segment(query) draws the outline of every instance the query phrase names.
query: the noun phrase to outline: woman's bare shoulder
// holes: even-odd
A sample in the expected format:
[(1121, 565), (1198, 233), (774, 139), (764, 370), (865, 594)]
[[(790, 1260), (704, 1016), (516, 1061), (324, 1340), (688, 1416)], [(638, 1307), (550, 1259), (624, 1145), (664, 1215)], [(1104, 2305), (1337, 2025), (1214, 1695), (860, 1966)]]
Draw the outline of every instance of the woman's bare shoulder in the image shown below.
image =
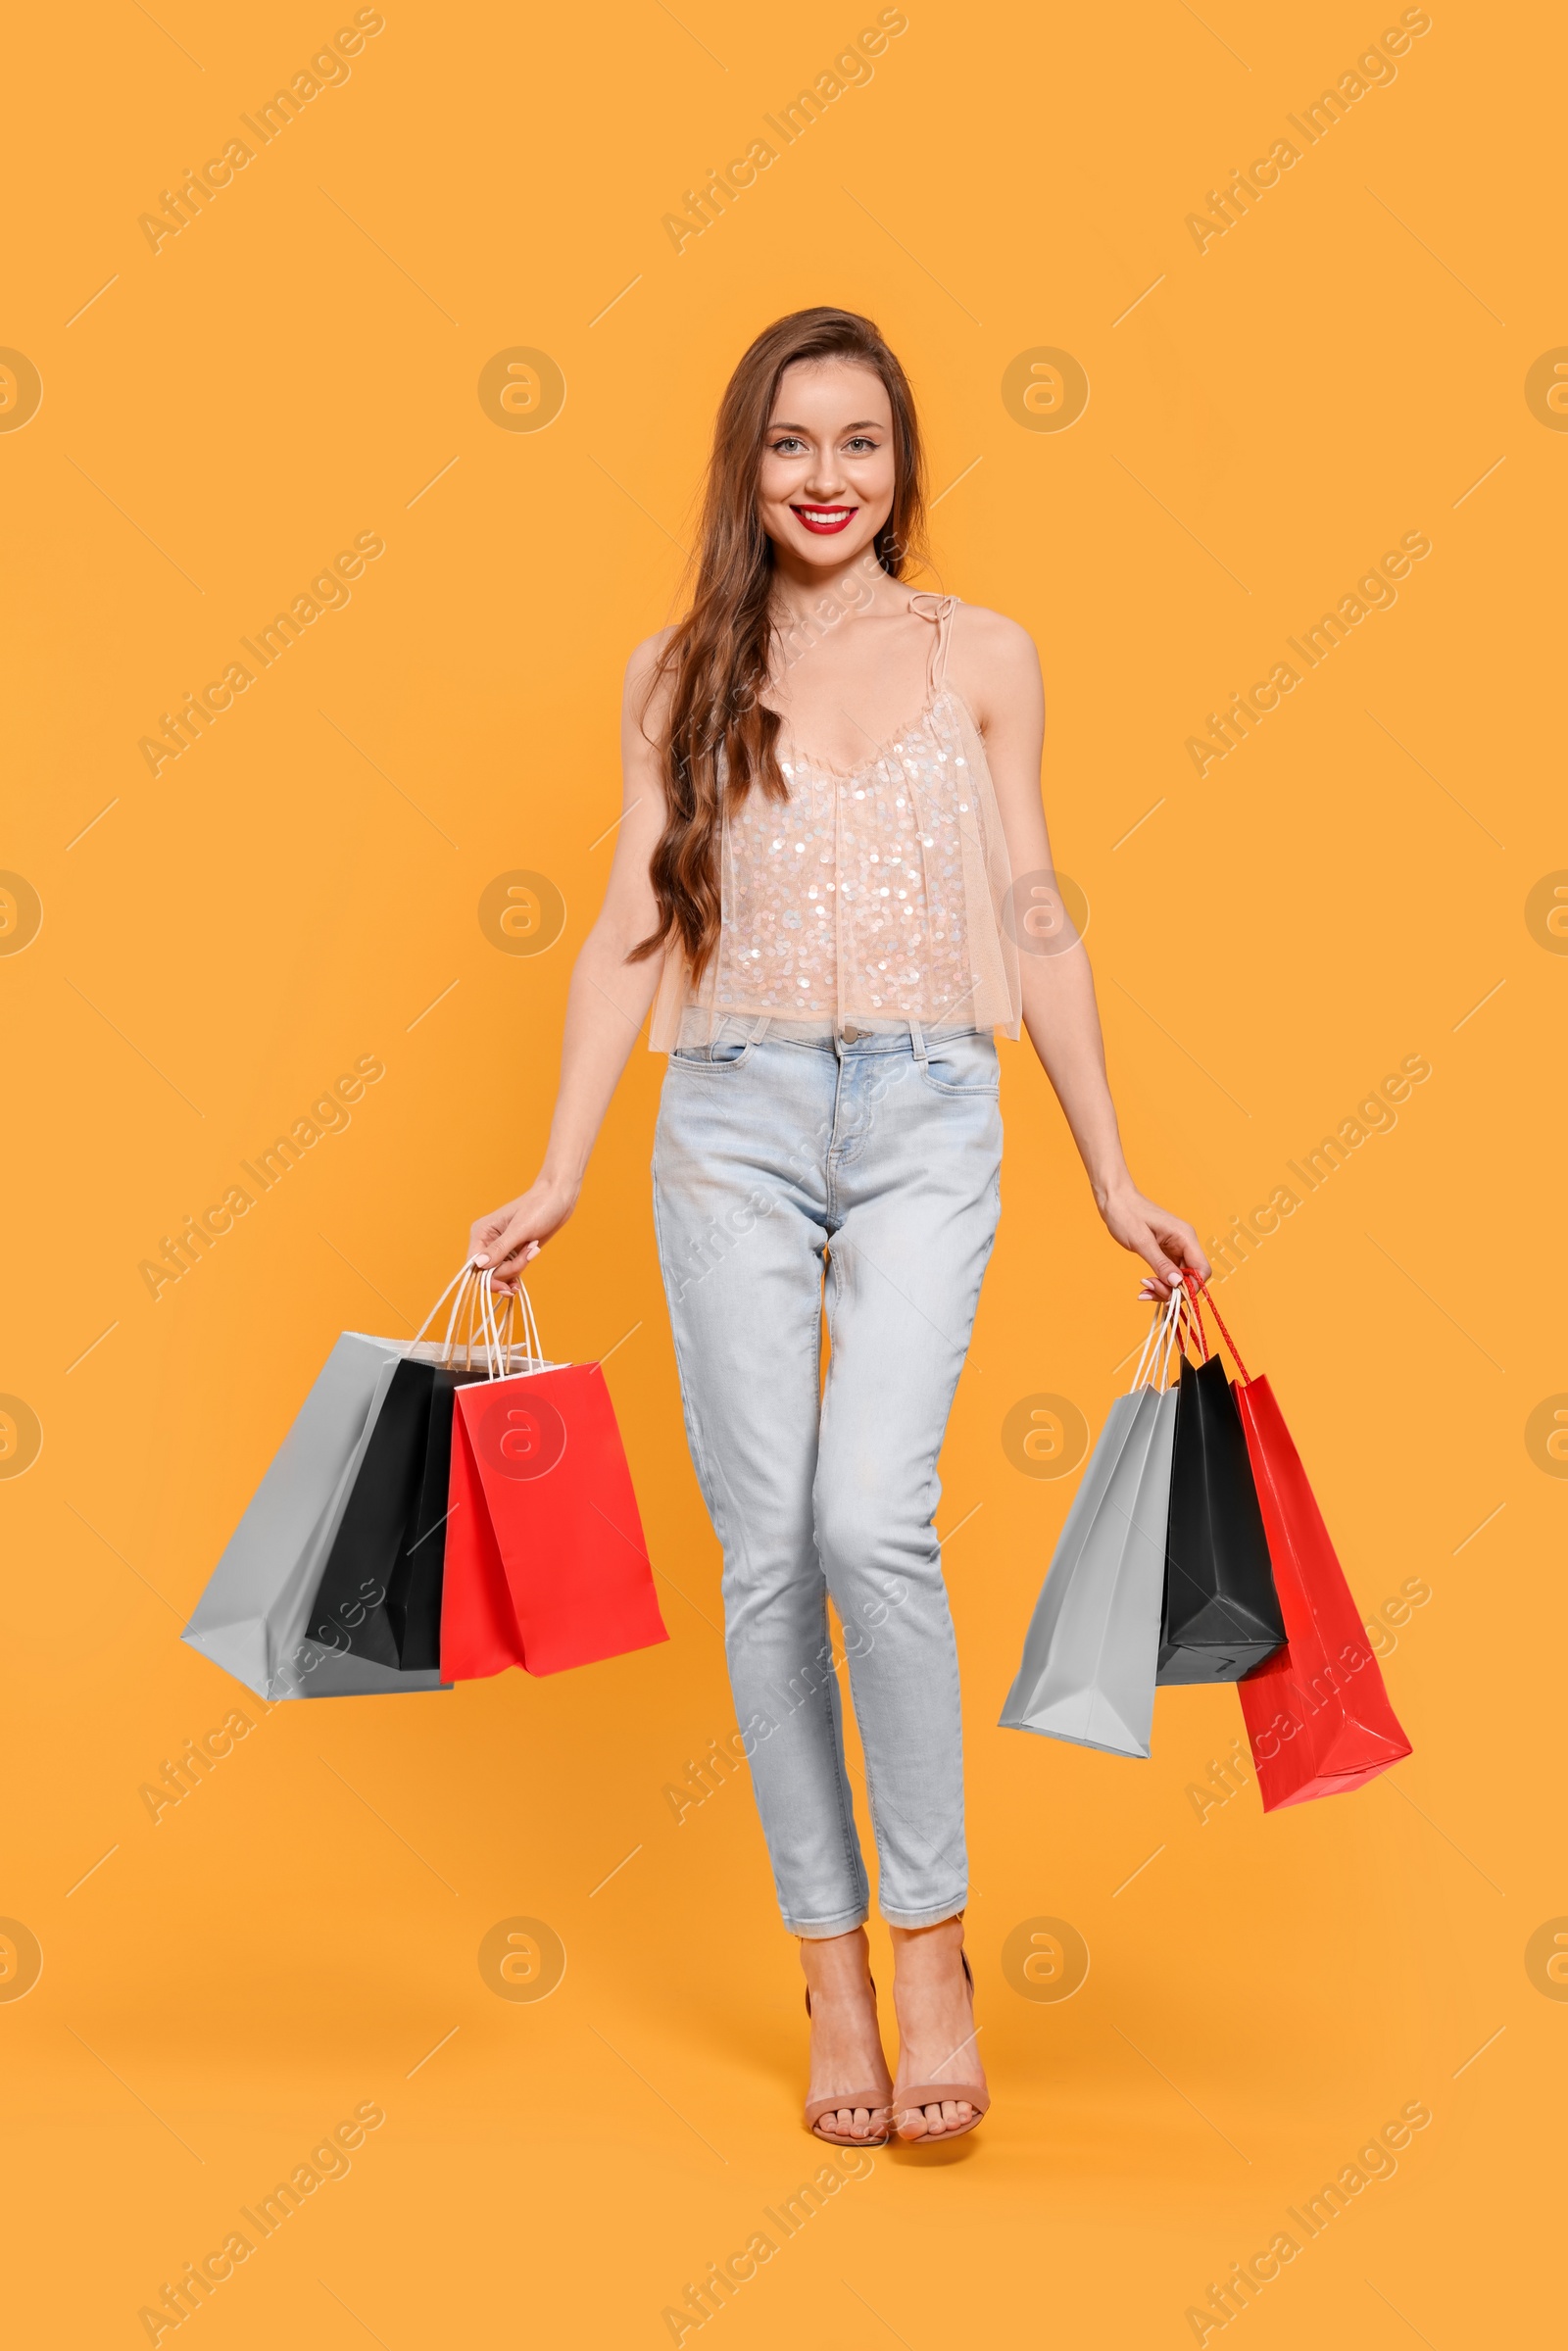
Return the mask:
[(645, 638), (633, 648), (627, 662), (627, 677), (654, 672), (676, 633), (676, 624), (671, 624)]
[(668, 707), (670, 679), (663, 665), (665, 656), (676, 631), (672, 625), (653, 633), (634, 647), (627, 661), (624, 681), (623, 707), (627, 717), (644, 721), (651, 713), (658, 717)]
[(954, 645), (963, 644), (975, 659), (988, 663), (1039, 662), (1034, 641), (1028, 630), (1004, 613), (972, 603), (958, 602), (954, 618)]
[(1043, 697), (1041, 664), (1035, 642), (1026, 627), (1000, 612), (963, 602), (956, 607), (953, 627), (951, 665), (956, 682), (984, 723), (1000, 709), (1015, 704), (1020, 696), (1031, 703)]

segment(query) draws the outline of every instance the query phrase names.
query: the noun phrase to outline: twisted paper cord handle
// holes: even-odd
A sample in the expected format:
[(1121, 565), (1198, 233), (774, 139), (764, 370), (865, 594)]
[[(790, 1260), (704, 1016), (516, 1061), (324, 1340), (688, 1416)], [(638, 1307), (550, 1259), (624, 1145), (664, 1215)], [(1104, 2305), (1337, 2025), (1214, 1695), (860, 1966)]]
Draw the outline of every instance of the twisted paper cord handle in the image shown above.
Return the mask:
[[(1235, 1361), (1244, 1385), (1249, 1384), (1250, 1376), (1206, 1286), (1194, 1270), (1188, 1268), (1182, 1276), (1190, 1297), (1199, 1290), (1207, 1300), (1219, 1330)], [(1200, 1310), (1197, 1309), (1197, 1300), (1194, 1297), (1195, 1311), (1200, 1311), (1200, 1329), (1201, 1330)], [(1207, 1351), (1205, 1340), (1205, 1356)]]

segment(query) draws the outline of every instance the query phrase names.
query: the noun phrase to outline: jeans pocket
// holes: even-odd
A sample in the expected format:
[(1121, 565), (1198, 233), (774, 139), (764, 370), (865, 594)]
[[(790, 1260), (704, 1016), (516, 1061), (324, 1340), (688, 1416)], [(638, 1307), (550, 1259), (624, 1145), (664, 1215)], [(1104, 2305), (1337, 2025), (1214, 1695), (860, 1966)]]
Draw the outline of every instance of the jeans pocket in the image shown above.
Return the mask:
[(737, 1068), (750, 1058), (754, 1041), (721, 1038), (709, 1045), (677, 1048), (669, 1055), (670, 1066), (710, 1072)]
[(996, 1098), (1000, 1091), (1000, 1069), (996, 1047), (991, 1035), (967, 1034), (927, 1042), (925, 1058), (919, 1063), (921, 1081), (936, 1094), (951, 1097)]

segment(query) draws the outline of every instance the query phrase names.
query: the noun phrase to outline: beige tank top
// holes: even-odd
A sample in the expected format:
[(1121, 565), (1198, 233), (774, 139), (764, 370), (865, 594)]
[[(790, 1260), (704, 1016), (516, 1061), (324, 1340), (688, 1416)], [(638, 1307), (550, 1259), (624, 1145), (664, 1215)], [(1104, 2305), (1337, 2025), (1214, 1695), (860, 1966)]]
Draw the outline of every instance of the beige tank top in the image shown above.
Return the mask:
[(744, 1016), (794, 1036), (819, 1037), (854, 1028), (974, 1026), (1018, 1038), (1021, 1004), (1017, 955), (1006, 913), (1011, 877), (997, 803), (978, 726), (946, 673), (955, 598), (918, 593), (910, 607), (934, 626), (925, 703), (850, 774), (808, 758), (784, 731), (778, 759), (790, 797), (780, 804), (753, 790), (721, 828), (721, 927), (717, 948), (698, 987), (679, 949), (668, 950), (651, 1021), (650, 1045), (657, 1052), (709, 1043), (725, 1018)]

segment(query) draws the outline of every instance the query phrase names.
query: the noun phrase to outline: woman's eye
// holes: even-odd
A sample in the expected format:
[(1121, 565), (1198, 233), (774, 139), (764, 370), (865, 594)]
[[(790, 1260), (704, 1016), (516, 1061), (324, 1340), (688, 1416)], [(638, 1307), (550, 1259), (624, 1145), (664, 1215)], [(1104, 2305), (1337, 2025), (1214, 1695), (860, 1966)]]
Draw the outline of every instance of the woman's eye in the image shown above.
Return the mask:
[(847, 450), (856, 454), (873, 453), (878, 445), (866, 436), (854, 436), (845, 445)]
[(772, 444), (774, 454), (793, 455), (805, 447), (804, 443), (794, 436), (786, 436)]

